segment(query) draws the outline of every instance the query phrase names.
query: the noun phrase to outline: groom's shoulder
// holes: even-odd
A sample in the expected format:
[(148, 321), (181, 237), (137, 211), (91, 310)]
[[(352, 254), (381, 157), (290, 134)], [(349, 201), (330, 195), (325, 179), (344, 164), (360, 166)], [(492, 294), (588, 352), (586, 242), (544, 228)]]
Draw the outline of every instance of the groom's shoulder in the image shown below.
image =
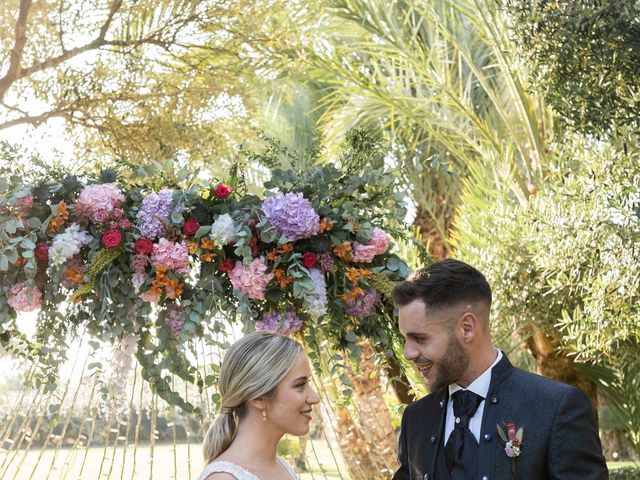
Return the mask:
[(508, 381), (513, 384), (517, 384), (519, 389), (531, 394), (536, 394), (539, 398), (549, 396), (549, 397), (558, 398), (571, 393), (577, 393), (581, 392), (577, 388), (555, 380), (530, 372), (519, 369), (514, 367), (514, 370)]
[(441, 409), (441, 403), (446, 399), (446, 393), (445, 389), (440, 389), (425, 396), (415, 401), (408, 405), (405, 411), (405, 415), (412, 415), (430, 411), (434, 409)]

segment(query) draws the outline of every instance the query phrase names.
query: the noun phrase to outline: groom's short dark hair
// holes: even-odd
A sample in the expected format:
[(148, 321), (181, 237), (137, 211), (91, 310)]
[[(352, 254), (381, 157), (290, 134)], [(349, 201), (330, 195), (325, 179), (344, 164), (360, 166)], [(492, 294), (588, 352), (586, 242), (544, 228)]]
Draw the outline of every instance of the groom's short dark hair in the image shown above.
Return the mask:
[(414, 272), (406, 281), (399, 282), (394, 288), (392, 294), (395, 305), (404, 306), (417, 299), (422, 299), (428, 309), (436, 310), (452, 306), (462, 302), (486, 302), (490, 307), (492, 299), (491, 288), (483, 274), (473, 267), (461, 261), (452, 259), (446, 259)]

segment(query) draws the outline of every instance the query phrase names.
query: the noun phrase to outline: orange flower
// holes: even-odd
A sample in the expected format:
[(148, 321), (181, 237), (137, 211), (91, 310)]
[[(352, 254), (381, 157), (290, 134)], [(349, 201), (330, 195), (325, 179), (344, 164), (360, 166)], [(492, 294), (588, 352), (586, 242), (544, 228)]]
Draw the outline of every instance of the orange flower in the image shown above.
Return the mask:
[(215, 258), (217, 255), (217, 254), (213, 252), (211, 253), (205, 253), (201, 255), (200, 256), (201, 260), (205, 262), (212, 262)]
[(320, 224), (319, 229), (319, 233), (324, 233), (325, 231), (329, 231), (333, 229), (334, 225), (334, 222), (325, 218), (322, 218)]
[(199, 246), (198, 242), (189, 240), (187, 243), (187, 248), (189, 253), (191, 254), (195, 254), (198, 250)]
[(211, 250), (215, 249), (215, 243), (212, 239), (208, 237), (205, 237), (201, 239), (201, 245), (203, 249), (207, 250)]
[(64, 225), (65, 221), (68, 220), (69, 216), (67, 209), (66, 203), (62, 200), (58, 205), (58, 214), (55, 218), (51, 220), (48, 226), (48, 230), (54, 233), (57, 233), (62, 225)]
[(349, 242), (344, 241), (341, 245), (333, 245), (332, 249), (337, 256), (347, 261), (351, 258), (350, 252), (351, 250), (351, 246), (350, 242)]
[(355, 284), (361, 278), (369, 278), (371, 275), (371, 271), (367, 269), (351, 268), (347, 269), (346, 278)]
[(23, 266), (27, 263), (27, 259), (22, 257), (20, 257), (16, 260), (15, 265), (18, 269), (19, 268)]
[(268, 261), (273, 263), (277, 261), (279, 259), (278, 252), (275, 248), (274, 250), (272, 250), (267, 253), (267, 257)]
[(349, 299), (353, 300), (357, 299), (357, 298), (365, 295), (365, 292), (359, 287), (357, 286), (353, 288), (350, 291), (345, 294), (340, 296), (341, 299), (345, 300)]
[(279, 253), (288, 253), (292, 251), (293, 250), (293, 246), (291, 244), (287, 243), (283, 245), (282, 246), (278, 251), (279, 251)]
[(293, 277), (287, 277), (283, 269), (274, 269), (272, 272), (274, 275), (275, 282), (279, 284), (280, 288), (285, 288), (291, 283), (294, 281)]
[(82, 283), (84, 279), (84, 274), (83, 269), (81, 265), (70, 265), (65, 268), (63, 276), (65, 280), (69, 282), (78, 283)]

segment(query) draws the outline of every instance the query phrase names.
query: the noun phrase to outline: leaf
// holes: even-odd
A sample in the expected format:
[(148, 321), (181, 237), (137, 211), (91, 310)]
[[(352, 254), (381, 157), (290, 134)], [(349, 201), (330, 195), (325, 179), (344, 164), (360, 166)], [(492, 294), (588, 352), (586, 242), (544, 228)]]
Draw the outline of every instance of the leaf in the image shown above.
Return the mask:
[(496, 426), (496, 430), (498, 435), (505, 444), (508, 443), (508, 439), (506, 434), (503, 430), (501, 426), (498, 423)]
[(183, 222), (184, 220), (182, 213), (175, 211), (171, 213), (171, 219), (172, 223), (177, 224), (179, 224)]
[(9, 262), (7, 256), (3, 254), (1, 255), (0, 256), (0, 271), (8, 271), (9, 266)]
[(523, 439), (523, 428), (525, 427), (520, 427), (516, 433), (516, 437), (521, 443)]
[(6, 223), (4, 228), (7, 233), (11, 235), (15, 234), (17, 230), (18, 225), (16, 221), (17, 220), (10, 220), (10, 221)]

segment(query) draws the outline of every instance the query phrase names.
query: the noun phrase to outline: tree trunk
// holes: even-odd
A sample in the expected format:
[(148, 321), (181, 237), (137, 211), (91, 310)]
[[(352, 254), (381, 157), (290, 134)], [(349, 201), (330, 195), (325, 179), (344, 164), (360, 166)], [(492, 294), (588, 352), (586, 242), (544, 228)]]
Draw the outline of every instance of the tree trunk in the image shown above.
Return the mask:
[[(435, 221), (431, 214), (425, 208), (418, 204), (416, 214), (413, 223), (420, 231), (422, 241), (427, 247), (433, 258), (437, 260), (447, 258), (451, 252), (447, 238), (443, 238), (440, 231), (436, 226)], [(452, 218), (450, 214), (443, 211), (446, 232), (449, 232)]]
[(384, 398), (377, 366), (373, 362), (374, 350), (368, 342), (363, 342), (359, 345), (362, 349), (359, 372), (350, 371), (350, 377), (353, 382), (353, 403), (355, 411), (344, 406), (338, 410), (337, 437), (346, 463), (349, 469), (350, 478), (354, 480), (365, 480), (390, 478), (397, 465), (396, 457), (397, 435), (391, 423), (390, 413)]
[(598, 402), (597, 389), (596, 385), (583, 374), (577, 367), (574, 361), (563, 353), (558, 347), (559, 345), (558, 339), (545, 334), (538, 326), (531, 324), (527, 326), (527, 331), (530, 335), (526, 342), (527, 347), (536, 361), (536, 372), (541, 375), (576, 387), (583, 391), (591, 401), (593, 408), (597, 415)]

